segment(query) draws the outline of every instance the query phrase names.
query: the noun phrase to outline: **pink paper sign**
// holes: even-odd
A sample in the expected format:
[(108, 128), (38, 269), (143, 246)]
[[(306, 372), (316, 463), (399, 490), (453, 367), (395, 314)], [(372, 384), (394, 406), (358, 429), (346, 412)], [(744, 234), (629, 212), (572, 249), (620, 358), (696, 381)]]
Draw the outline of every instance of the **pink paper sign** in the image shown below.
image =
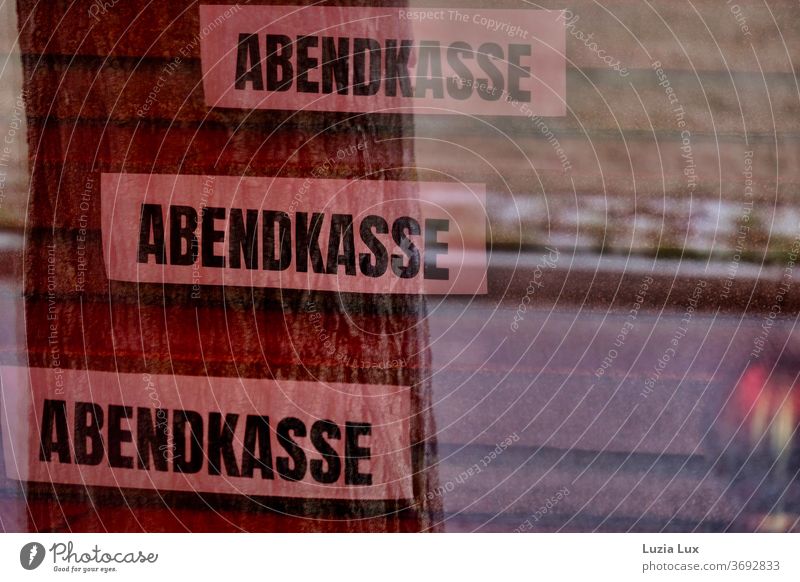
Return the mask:
[(304, 498), (347, 499), (409, 499), (413, 497), (409, 431), (410, 397), (408, 387), (322, 383), (254, 379), (137, 374), (2, 366), (0, 372), (2, 382), (3, 442), (7, 477), (24, 481), (164, 490)]
[(558, 10), (422, 8), (396, 8), (204, 5), (200, 7), (200, 34), (203, 81), (206, 104), (211, 107), (352, 112), (406, 112), (451, 114), (525, 116), (561, 116), (565, 114), (565, 26)]
[(485, 189), (483, 185), (446, 183), (365, 180), (338, 180), (188, 175), (103, 174), (101, 179), (103, 254), (109, 279), (120, 281), (201, 285), (223, 285), (368, 293), (441, 294), (486, 294), (487, 288)]

